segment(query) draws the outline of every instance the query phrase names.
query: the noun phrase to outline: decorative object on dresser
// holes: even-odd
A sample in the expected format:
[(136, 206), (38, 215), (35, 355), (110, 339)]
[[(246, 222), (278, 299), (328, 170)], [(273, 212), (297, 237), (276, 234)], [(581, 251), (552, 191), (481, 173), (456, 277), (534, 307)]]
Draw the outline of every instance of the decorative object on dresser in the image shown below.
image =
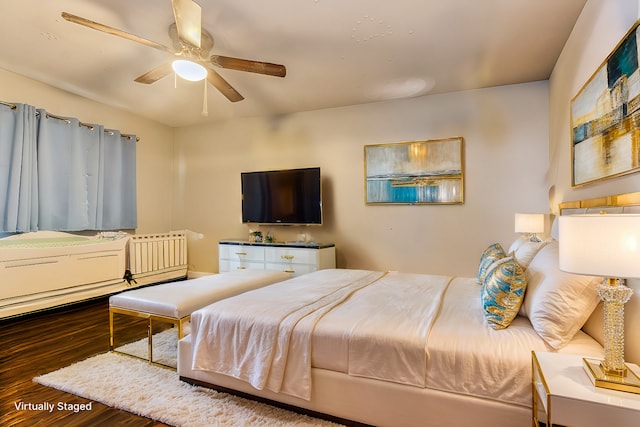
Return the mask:
[(219, 244), (219, 272), (247, 269), (262, 269), (283, 271), (295, 276), (322, 269), (335, 268), (335, 245), (331, 243), (324, 244), (320, 243), (268, 243), (250, 242), (239, 240), (221, 240)]
[(603, 282), (597, 287), (598, 293), (604, 302), (605, 333), (604, 338), (605, 358), (600, 362), (584, 359), (587, 372), (596, 386), (618, 390), (640, 393), (640, 378), (626, 366), (624, 358), (624, 305), (632, 295), (633, 290), (624, 285), (624, 278), (640, 278), (640, 215), (624, 214), (598, 214), (594, 215), (575, 215), (560, 217), (560, 268), (567, 272), (603, 276)]
[(515, 222), (514, 231), (517, 233), (522, 233), (527, 235), (530, 241), (535, 242), (541, 242), (541, 241), (537, 234), (544, 232), (544, 214), (537, 214), (515, 213)]

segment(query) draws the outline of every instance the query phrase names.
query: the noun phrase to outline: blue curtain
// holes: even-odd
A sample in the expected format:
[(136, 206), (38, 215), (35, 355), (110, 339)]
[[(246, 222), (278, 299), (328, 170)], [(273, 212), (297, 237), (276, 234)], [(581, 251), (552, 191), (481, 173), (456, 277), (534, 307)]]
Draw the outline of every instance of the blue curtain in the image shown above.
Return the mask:
[(136, 137), (129, 135), (121, 135), (119, 131), (107, 130), (103, 133), (104, 137), (102, 158), (103, 178), (101, 185), (101, 202), (98, 206), (99, 230), (109, 230), (137, 227), (136, 178)]
[(37, 229), (38, 209), (38, 192), (37, 169), (36, 142), (37, 132), (35, 107), (17, 103), (8, 105), (0, 104), (0, 231), (11, 232), (27, 232)]
[(79, 230), (96, 230), (97, 209), (96, 205), (98, 188), (101, 130), (80, 125), (77, 118), (59, 118), (51, 116), (44, 110), (39, 110), (38, 121), (38, 178), (40, 195), (39, 212), (39, 229), (64, 231)]
[[(23, 213), (13, 213), (24, 204), (22, 199), (31, 198), (31, 219), (28, 227), (11, 227), (3, 222), (1, 231), (27, 231), (39, 229), (67, 231), (90, 230), (111, 230), (133, 228), (137, 227), (135, 150), (136, 136), (121, 136), (118, 131), (105, 131), (102, 125), (85, 124), (74, 118), (65, 118), (52, 115), (43, 110), (35, 111), (35, 107), (29, 107), (32, 127), (31, 150), (27, 153), (33, 158), (31, 163), (13, 157), (5, 172), (6, 153), (14, 153), (26, 145), (27, 138), (16, 134), (11, 141), (8, 137), (10, 127), (19, 128), (20, 119), (12, 121), (0, 113), (0, 197), (8, 202), (0, 206), (0, 212), (6, 217), (16, 216), (18, 224), (26, 221)], [(10, 185), (15, 179), (13, 170), (28, 171), (32, 190), (28, 192), (21, 186), (16, 190), (18, 195), (9, 194)], [(2, 192), (6, 186), (8, 188), (6, 198)]]

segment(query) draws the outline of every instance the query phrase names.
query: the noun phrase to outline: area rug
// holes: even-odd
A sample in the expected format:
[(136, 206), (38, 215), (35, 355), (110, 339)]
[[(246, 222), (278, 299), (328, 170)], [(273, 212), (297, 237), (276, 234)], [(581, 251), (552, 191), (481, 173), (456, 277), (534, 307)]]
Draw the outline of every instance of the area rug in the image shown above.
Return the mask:
[[(205, 388), (191, 385), (180, 381), (176, 371), (152, 365), (142, 360), (115, 353), (104, 353), (50, 373), (34, 378), (37, 383), (70, 393), (173, 426), (196, 427), (212, 426), (225, 427), (247, 426), (318, 427), (335, 427), (339, 424), (306, 416), (261, 403)], [(154, 352), (166, 362), (175, 364), (176, 334), (172, 331), (166, 331), (153, 337)], [(146, 339), (119, 349), (130, 353), (146, 355)]]

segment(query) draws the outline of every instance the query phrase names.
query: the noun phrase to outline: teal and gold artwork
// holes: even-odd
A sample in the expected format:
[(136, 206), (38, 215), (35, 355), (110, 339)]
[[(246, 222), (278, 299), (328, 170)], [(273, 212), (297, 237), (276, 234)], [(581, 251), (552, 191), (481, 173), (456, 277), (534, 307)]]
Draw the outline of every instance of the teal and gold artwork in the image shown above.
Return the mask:
[(464, 200), (463, 159), (463, 138), (455, 138), (388, 144), (367, 145), (365, 148), (366, 204), (461, 204)]

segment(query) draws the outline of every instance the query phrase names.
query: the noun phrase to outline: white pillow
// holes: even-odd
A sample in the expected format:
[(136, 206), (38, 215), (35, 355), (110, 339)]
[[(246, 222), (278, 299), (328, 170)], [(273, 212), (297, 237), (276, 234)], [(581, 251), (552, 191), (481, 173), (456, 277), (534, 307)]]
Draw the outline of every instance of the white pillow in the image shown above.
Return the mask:
[(535, 330), (550, 346), (557, 350), (565, 346), (584, 324), (600, 300), (595, 287), (601, 278), (597, 277), (578, 275), (564, 272), (559, 269), (558, 241), (553, 240), (542, 247), (533, 259), (525, 272), (528, 284), (523, 305), (525, 314), (529, 319)]
[(514, 257), (521, 266), (525, 269), (527, 268), (532, 260), (538, 252), (548, 241), (534, 242), (530, 240), (527, 236), (522, 236), (513, 242), (509, 249), (508, 254)]

